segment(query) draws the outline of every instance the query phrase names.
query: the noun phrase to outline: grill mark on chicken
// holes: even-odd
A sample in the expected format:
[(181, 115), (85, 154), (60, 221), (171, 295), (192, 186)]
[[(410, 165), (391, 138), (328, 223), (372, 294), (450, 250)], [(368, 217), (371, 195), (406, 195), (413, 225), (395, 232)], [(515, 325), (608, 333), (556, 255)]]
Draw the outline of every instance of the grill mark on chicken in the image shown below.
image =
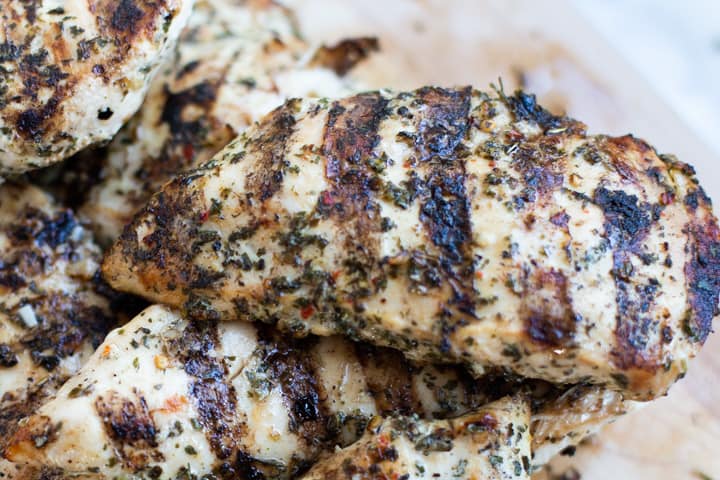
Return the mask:
[(263, 353), (263, 363), (268, 365), (272, 381), (280, 386), (289, 416), (289, 430), (299, 435), (308, 446), (316, 446), (332, 439), (328, 430), (328, 421), (330, 417), (330, 411), (326, 402), (327, 396), (322, 389), (311, 353), (314, 340), (288, 341), (274, 329), (263, 326), (258, 329), (258, 336)]
[(167, 347), (169, 355), (182, 361), (185, 372), (193, 378), (189, 386), (189, 396), (193, 399), (199, 415), (199, 421), (203, 431), (217, 457), (224, 460), (230, 458), (244, 434), (243, 426), (237, 421), (235, 413), (237, 402), (235, 390), (227, 378), (227, 367), (223, 359), (217, 357), (214, 353), (219, 345), (217, 321), (208, 320), (188, 322), (179, 339), (170, 341)]
[(531, 340), (537, 344), (552, 347), (568, 346), (572, 344), (578, 321), (572, 307), (572, 300), (568, 292), (568, 282), (566, 276), (561, 272), (552, 269), (546, 270), (538, 269), (531, 272), (523, 272), (523, 314), (526, 332)]
[(536, 95), (517, 90), (512, 96), (506, 96), (501, 90), (500, 94), (517, 120), (527, 121), (535, 123), (543, 129), (544, 133), (549, 130), (572, 126), (583, 127), (580, 123), (568, 118), (555, 115), (550, 112), (537, 103)]
[(248, 174), (245, 181), (246, 191), (250, 195), (257, 196), (261, 202), (268, 200), (280, 190), (283, 180), (283, 171), (285, 164), (286, 143), (292, 135), (296, 110), (299, 105), (299, 99), (289, 101), (269, 114), (261, 123), (262, 136), (255, 139), (250, 149), (258, 155), (260, 159), (257, 170)]
[(563, 184), (566, 165), (565, 156), (560, 149), (561, 136), (542, 136), (531, 140), (520, 140), (517, 149), (512, 153), (513, 163), (513, 168), (520, 173), (525, 188), (512, 200), (516, 209), (529, 208), (538, 201), (545, 203), (549, 200), (553, 192), (559, 189)]
[[(191, 261), (189, 249), (179, 243), (177, 238), (171, 235), (175, 221), (182, 211), (190, 211), (196, 199), (194, 196), (186, 197), (180, 197), (176, 195), (169, 195), (160, 191), (148, 208), (152, 210), (156, 219), (153, 226), (154, 230), (140, 239), (145, 248), (141, 249), (124, 249), (124, 254), (139, 262), (151, 261), (160, 269), (165, 269), (167, 265), (166, 260), (172, 260), (176, 259), (180, 262)], [(172, 290), (179, 279), (175, 279), (166, 273), (163, 279), (148, 275), (142, 279), (148, 285), (161, 281), (165, 284), (168, 289)], [(127, 226), (120, 238), (135, 240), (137, 234)], [(174, 270), (174, 274), (180, 276), (183, 281), (188, 281), (188, 272), (181, 268), (179, 272)], [(183, 181), (175, 178), (174, 182), (181, 186)], [(193, 228), (198, 229), (200, 223), (196, 220)]]
[(357, 37), (342, 40), (334, 45), (330, 46), (322, 45), (315, 53), (310, 63), (312, 65), (319, 66), (331, 69), (340, 76), (344, 76), (360, 62), (366, 58), (373, 52), (379, 51), (379, 43), (377, 37)]
[(133, 399), (123, 397), (116, 392), (112, 391), (105, 396), (99, 396), (95, 402), (95, 408), (102, 422), (108, 437), (112, 441), (115, 451), (121, 458), (127, 468), (138, 471), (146, 467), (150, 461), (161, 461), (165, 458), (158, 450), (157, 429), (149, 411), (144, 397), (140, 395)]
[(689, 239), (686, 249), (689, 253), (684, 269), (687, 279), (689, 294), (689, 309), (686, 315), (684, 327), (691, 340), (703, 343), (711, 331), (713, 318), (718, 315), (718, 297), (720, 293), (720, 231), (716, 220), (697, 219), (697, 210), (699, 206), (711, 211), (712, 207), (711, 202), (700, 186), (686, 195), (685, 206), (694, 219), (686, 227)]
[[(472, 279), (474, 272), (470, 242), (472, 238), (469, 201), (466, 186), (465, 158), (468, 154), (462, 150), (462, 142), (469, 126), (469, 114), (471, 91), (469, 87), (458, 89), (446, 89), (435, 87), (427, 87), (419, 90), (417, 101), (420, 106), (420, 114), (416, 118), (417, 133), (414, 140), (421, 164), (417, 168), (428, 172), (420, 185), (420, 221), (427, 231), (433, 244), (440, 250), (437, 259), (428, 258), (424, 261), (431, 264), (437, 261), (453, 291), (452, 306), (468, 315), (475, 315), (474, 300), (475, 296)], [(444, 309), (440, 312), (442, 337), (451, 333), (457, 320), (451, 312)]]
[(395, 413), (402, 415), (409, 415), (422, 411), (413, 384), (412, 376), (415, 371), (402, 354), (397, 351), (362, 343), (353, 343), (355, 353), (363, 369), (367, 383), (367, 387), (374, 400), (378, 413), (384, 415)]
[(192, 165), (195, 158), (195, 151), (205, 138), (204, 132), (208, 130), (206, 114), (198, 115), (194, 114), (192, 121), (184, 118), (190, 108), (199, 109), (205, 113), (209, 112), (217, 99), (216, 94), (219, 87), (219, 82), (205, 81), (176, 93), (171, 92), (165, 87), (166, 100), (159, 121), (168, 125), (170, 136), (163, 146), (161, 155), (152, 163), (144, 162), (135, 174), (137, 178), (145, 182), (148, 189), (159, 186), (159, 182), (168, 178), (173, 174), (183, 170)]
[(652, 327), (652, 318), (647, 314), (659, 288), (659, 284), (651, 282), (646, 285), (638, 286), (632, 281), (634, 273), (631, 258), (635, 254), (639, 254), (640, 245), (650, 229), (653, 222), (657, 220), (651, 210), (651, 206), (640, 201), (636, 195), (629, 195), (622, 191), (614, 191), (601, 187), (595, 190), (594, 201), (604, 212), (606, 233), (613, 249), (613, 275), (617, 291), (616, 298), (618, 311), (615, 332), (617, 344), (613, 354), (616, 362), (624, 369), (635, 367), (652, 371), (659, 367), (657, 347), (651, 346), (648, 351), (648, 336)]
[[(146, 37), (152, 35), (157, 26), (156, 21), (160, 19), (159, 15), (165, 6), (162, 2), (155, 2), (128, 0), (121, 0), (117, 2), (107, 2), (103, 0), (96, 0), (88, 3), (90, 11), (97, 15), (97, 22), (100, 32), (112, 38), (115, 44), (122, 47), (115, 62), (122, 61), (131, 47), (131, 42), (137, 37)], [(172, 18), (173, 14), (169, 13), (162, 20), (168, 23)]]
[(376, 198), (380, 186), (369, 164), (376, 154), (375, 150), (380, 140), (378, 130), (382, 121), (389, 113), (387, 108), (388, 100), (375, 91), (359, 95), (334, 103), (328, 112), (328, 118), (324, 133), (322, 149), (326, 159), (325, 173), (330, 185), (328, 189), (320, 194), (318, 209), (321, 215), (336, 219), (342, 241), (351, 254), (346, 264), (352, 265), (351, 294), (356, 310), (362, 308), (359, 303), (360, 298), (372, 294), (366, 286), (376, 266), (378, 248), (378, 235), (382, 231), (380, 210)]

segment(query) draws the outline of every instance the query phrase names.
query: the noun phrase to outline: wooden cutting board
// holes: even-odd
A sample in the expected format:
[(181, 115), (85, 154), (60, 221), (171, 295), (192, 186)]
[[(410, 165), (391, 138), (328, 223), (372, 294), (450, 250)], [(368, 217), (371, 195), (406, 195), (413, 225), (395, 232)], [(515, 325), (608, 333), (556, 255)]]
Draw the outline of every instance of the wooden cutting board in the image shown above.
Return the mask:
[[(519, 86), (537, 94), (542, 103), (558, 113), (564, 111), (588, 124), (591, 132), (621, 134), (630, 132), (649, 141), (662, 152), (671, 152), (695, 166), (710, 196), (720, 200), (720, 159), (693, 134), (639, 76), (566, 1), (503, 0), (286, 0), (297, 12), (302, 29), (312, 42), (329, 42), (350, 35), (378, 35), (383, 52), (361, 66), (355, 75), (370, 87), (414, 88), (427, 84), (470, 84), (484, 89), (501, 76), (508, 92)], [(572, 458), (563, 457), (553, 464), (555, 474), (576, 467), (584, 480), (616, 479), (661, 480), (720, 478), (720, 333), (711, 337), (701, 354), (692, 364), (688, 376), (673, 388), (669, 395), (610, 425)], [(551, 478), (546, 472), (536, 476), (536, 480)]]

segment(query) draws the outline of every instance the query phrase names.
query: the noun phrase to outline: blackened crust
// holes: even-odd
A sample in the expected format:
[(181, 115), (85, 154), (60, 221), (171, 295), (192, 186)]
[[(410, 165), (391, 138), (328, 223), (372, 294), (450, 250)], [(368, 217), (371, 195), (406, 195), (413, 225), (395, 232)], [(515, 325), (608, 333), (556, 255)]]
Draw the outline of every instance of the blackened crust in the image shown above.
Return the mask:
[(237, 404), (235, 390), (227, 378), (227, 368), (222, 358), (217, 358), (215, 351), (219, 343), (217, 321), (196, 321), (188, 323), (179, 339), (172, 342), (167, 346), (169, 355), (180, 360), (187, 374), (194, 378), (189, 384), (189, 395), (194, 403), (199, 415), (199, 421), (207, 439), (216, 455), (220, 459), (229, 459), (244, 435), (242, 425), (237, 422), (235, 413)]
[(656, 219), (652, 212), (652, 206), (642, 202), (634, 195), (630, 195), (622, 191), (615, 191), (600, 187), (595, 190), (594, 201), (604, 212), (606, 233), (613, 249), (613, 269), (612, 273), (616, 287), (617, 321), (615, 331), (616, 347), (612, 353), (615, 362), (620, 368), (627, 369), (635, 367), (649, 371), (656, 371), (660, 366), (659, 352), (656, 345), (649, 341), (652, 330), (652, 320), (646, 313), (658, 293), (658, 285), (652, 282), (646, 285), (637, 285), (631, 261), (632, 256), (641, 253), (640, 246), (647, 235), (653, 223)]
[(272, 382), (280, 385), (289, 416), (289, 430), (297, 434), (310, 446), (325, 443), (330, 437), (328, 430), (329, 408), (326, 403), (326, 396), (318, 382), (318, 374), (314, 360), (311, 355), (313, 340), (288, 341), (278, 332), (268, 327), (262, 327), (259, 332), (260, 341), (263, 349), (263, 362), (269, 366)]
[(399, 351), (377, 347), (362, 343), (355, 343), (355, 353), (361, 364), (366, 378), (369, 393), (373, 396), (379, 415), (397, 414), (408, 415), (421, 411), (420, 403), (413, 386), (413, 377), (414, 369)]
[(247, 175), (245, 184), (246, 192), (253, 194), (261, 201), (267, 200), (280, 190), (283, 181), (284, 157), (287, 142), (293, 132), (296, 110), (299, 104), (299, 100), (295, 99), (289, 101), (266, 116), (257, 128), (261, 135), (252, 141), (251, 151), (255, 153), (258, 159), (257, 170)]
[(684, 326), (691, 339), (703, 343), (712, 330), (712, 321), (718, 314), (718, 299), (720, 292), (720, 230), (714, 218), (699, 220), (696, 215), (698, 207), (711, 212), (712, 206), (709, 199), (700, 187), (686, 196), (686, 205), (690, 214), (695, 219), (686, 228), (689, 241), (686, 248), (689, 254), (684, 269), (688, 285), (690, 310)]
[(157, 438), (158, 431), (148, 409), (145, 399), (140, 394), (133, 398), (125, 398), (116, 392), (112, 391), (106, 395), (98, 397), (95, 402), (95, 407), (107, 434), (126, 467), (135, 471), (145, 468), (152, 461), (163, 461), (163, 456), (157, 449), (158, 445)]

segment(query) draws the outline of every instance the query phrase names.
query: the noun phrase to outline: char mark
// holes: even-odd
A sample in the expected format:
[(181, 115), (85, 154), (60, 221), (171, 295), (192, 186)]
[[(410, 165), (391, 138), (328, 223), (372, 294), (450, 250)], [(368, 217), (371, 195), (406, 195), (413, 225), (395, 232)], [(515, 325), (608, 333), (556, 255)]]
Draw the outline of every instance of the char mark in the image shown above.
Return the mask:
[(144, 17), (144, 12), (135, 4), (134, 0), (121, 0), (114, 11), (111, 18), (111, 23), (112, 28), (120, 32), (133, 31), (138, 27), (138, 22)]
[(415, 138), (415, 144), (420, 156), (420, 161), (427, 161), (435, 158), (453, 164), (458, 163), (458, 149), (468, 129), (469, 111), (472, 87), (465, 87), (461, 89), (446, 89), (435, 87), (424, 87), (416, 92), (418, 104), (422, 105), (423, 109), (417, 129), (418, 133)]
[[(387, 100), (377, 92), (362, 94), (334, 103), (329, 111), (324, 133), (323, 152), (326, 158), (326, 172), (329, 188), (320, 195), (317, 210), (321, 216), (335, 219), (341, 232), (340, 236), (349, 256), (345, 264), (355, 286), (350, 294), (356, 302), (370, 293), (367, 283), (377, 267), (379, 235), (382, 231), (382, 222), (379, 205), (376, 200), (382, 182), (373, 166), (380, 162), (375, 149), (381, 139), (378, 132), (382, 120), (388, 115)], [(356, 303), (355, 308), (363, 308)]]
[(265, 201), (271, 198), (280, 190), (283, 180), (283, 172), (286, 166), (285, 161), (285, 155), (287, 143), (293, 132), (296, 120), (295, 115), (300, 101), (296, 99), (291, 99), (283, 105), (264, 118), (256, 131), (261, 134), (251, 142), (251, 152), (259, 159), (254, 171), (247, 176), (245, 184), (246, 192), (255, 196), (261, 201)]
[(718, 299), (720, 292), (720, 231), (716, 220), (710, 213), (703, 222), (696, 216), (698, 207), (702, 208), (708, 212), (712, 212), (712, 206), (710, 200), (701, 188), (690, 193), (686, 196), (685, 205), (693, 221), (685, 228), (689, 240), (686, 248), (688, 255), (684, 270), (688, 287), (690, 309), (685, 320), (684, 330), (693, 341), (704, 342), (712, 329), (712, 321), (719, 314), (718, 307)]
[(331, 69), (341, 76), (343, 76), (372, 53), (379, 50), (379, 43), (377, 38), (373, 37), (361, 37), (357, 38), (344, 39), (332, 46), (321, 46), (314, 54), (311, 64)]
[(152, 461), (163, 461), (163, 456), (158, 450), (157, 429), (148, 409), (145, 399), (136, 393), (136, 399), (125, 398), (116, 392), (110, 392), (105, 396), (99, 396), (95, 402), (95, 407), (107, 433), (126, 467), (136, 471), (143, 469)]
[(573, 311), (571, 298), (568, 292), (568, 284), (566, 276), (561, 272), (552, 269), (534, 271), (530, 276), (525, 278), (523, 288), (524, 292), (522, 302), (523, 316), (525, 320), (525, 328), (528, 336), (534, 343), (553, 348), (570, 346), (573, 342), (578, 321), (577, 314)]
[(439, 250), (438, 260), (442, 271), (453, 288), (455, 306), (465, 313), (474, 314), (473, 272), (474, 268), (472, 260), (470, 206), (466, 188), (465, 157), (462, 143), (469, 126), (469, 111), (472, 91), (470, 87), (459, 89), (445, 89), (433, 87), (426, 87), (417, 91), (417, 100), (420, 113), (417, 117), (415, 144), (423, 168), (427, 166), (428, 174), (416, 186), (421, 200), (420, 219), (433, 243)]
[(545, 131), (562, 127), (569, 119), (554, 115), (537, 103), (536, 95), (528, 94), (522, 91), (518, 90), (511, 96), (505, 98), (507, 104), (517, 121), (525, 121), (534, 122)]
[[(164, 95), (166, 99), (160, 118), (160, 122), (168, 126), (170, 136), (163, 146), (159, 157), (143, 163), (142, 167), (135, 173), (135, 177), (150, 183), (147, 190), (155, 190), (156, 183), (162, 182), (193, 164), (196, 150), (204, 147), (207, 142), (206, 133), (211, 127), (208, 122), (210, 111), (215, 103), (218, 85), (208, 81), (204, 81), (198, 84), (176, 93), (169, 91), (166, 85)], [(187, 118), (192, 108), (192, 119)]]
[(615, 334), (617, 342), (613, 355), (616, 363), (621, 369), (638, 368), (653, 371), (659, 367), (659, 351), (649, 340), (656, 326), (649, 313), (659, 289), (659, 282), (651, 279), (647, 285), (639, 285), (630, 259), (636, 255), (642, 255), (642, 243), (658, 216), (651, 205), (639, 201), (638, 197), (621, 191), (612, 191), (600, 186), (595, 190), (594, 201), (604, 212), (606, 234), (613, 249), (613, 275), (616, 287), (617, 316)]
[(217, 458), (224, 460), (230, 458), (235, 451), (244, 434), (241, 424), (237, 421), (235, 412), (237, 404), (235, 388), (227, 381), (227, 368), (222, 358), (218, 358), (215, 353), (219, 340), (217, 322), (208, 320), (203, 322), (195, 321), (188, 324), (179, 338), (170, 342), (167, 347), (169, 355), (180, 360), (184, 366), (185, 372), (193, 378), (189, 386), (189, 396), (193, 399), (199, 418), (199, 422)]
[(259, 329), (259, 336), (263, 353), (262, 361), (269, 369), (271, 381), (280, 386), (289, 416), (289, 430), (299, 435), (310, 448), (315, 448), (331, 440), (332, 432), (328, 431), (329, 409), (326, 403), (327, 397), (317, 379), (318, 375), (311, 353), (314, 340), (303, 340), (289, 341), (271, 327), (264, 326)]
[(43, 137), (47, 126), (47, 122), (51, 119), (56, 112), (60, 103), (60, 97), (62, 95), (57, 93), (47, 101), (42, 107), (36, 108), (30, 108), (19, 113), (15, 122), (18, 133), (26, 139), (39, 141)]
[(368, 389), (375, 402), (378, 414), (383, 416), (391, 414), (409, 415), (422, 413), (422, 409), (413, 384), (413, 376), (415, 371), (402, 354), (395, 350), (370, 345), (362, 343), (355, 343), (355, 353), (361, 364), (366, 378)]
[[(51, 375), (47, 380), (37, 385), (32, 385), (24, 392), (20, 392), (6, 391), (0, 398), (0, 457), (2, 457), (4, 448), (6, 447), (8, 441), (20, 427), (19, 421), (22, 419), (31, 415), (54, 394), (61, 385), (67, 380), (66, 376), (55, 375)], [(33, 429), (36, 435), (42, 435), (42, 430)]]

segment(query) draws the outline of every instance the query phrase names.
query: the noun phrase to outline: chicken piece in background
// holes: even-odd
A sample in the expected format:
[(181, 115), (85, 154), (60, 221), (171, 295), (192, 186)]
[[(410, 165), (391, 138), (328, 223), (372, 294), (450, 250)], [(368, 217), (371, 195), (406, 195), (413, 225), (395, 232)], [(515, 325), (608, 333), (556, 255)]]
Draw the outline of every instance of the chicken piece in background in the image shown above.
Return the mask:
[(90, 232), (80, 223), (71, 210), (59, 207), (43, 192), (35, 187), (4, 183), (0, 188), (0, 295), (3, 301), (0, 316), (0, 446), (15, 429), (19, 420), (33, 412), (50, 397), (65, 380), (77, 372), (105, 336), (122, 318), (121, 310), (114, 301), (126, 301), (114, 295), (97, 274), (101, 253)]
[(88, 146), (110, 140), (120, 128), (139, 108), (157, 67), (172, 48), (191, 11), (193, 0), (161, 0), (152, 2), (131, 0), (37, 1), (6, 0), (2, 2), (0, 66), (3, 72), (3, 87), (0, 91), (0, 173), (18, 173), (46, 166), (64, 159)]
[(102, 155), (108, 155), (99, 174), (101, 181), (93, 187), (81, 212), (91, 220), (102, 244), (114, 241), (135, 212), (168, 180), (178, 173), (208, 160), (249, 125), (290, 97), (335, 97), (347, 95), (360, 87), (343, 75), (378, 46), (377, 41), (369, 38), (346, 40), (332, 47), (310, 48), (297, 33), (292, 12), (272, 1), (204, 0), (197, 3), (187, 27), (182, 34), (175, 55), (162, 66), (139, 113), (124, 127)]

